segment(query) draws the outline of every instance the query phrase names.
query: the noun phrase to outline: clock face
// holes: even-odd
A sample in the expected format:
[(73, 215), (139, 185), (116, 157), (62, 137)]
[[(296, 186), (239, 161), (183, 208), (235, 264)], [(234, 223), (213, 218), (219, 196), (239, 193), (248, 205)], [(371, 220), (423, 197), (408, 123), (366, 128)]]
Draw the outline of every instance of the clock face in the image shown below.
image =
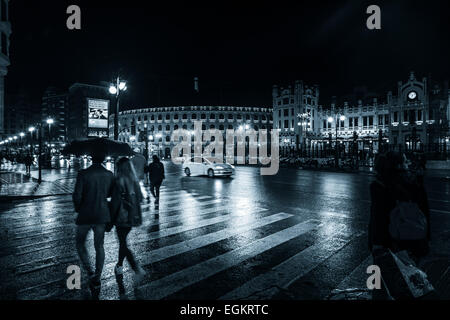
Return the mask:
[(417, 98), (417, 93), (415, 91), (411, 91), (408, 95), (408, 98), (411, 100), (413, 100)]

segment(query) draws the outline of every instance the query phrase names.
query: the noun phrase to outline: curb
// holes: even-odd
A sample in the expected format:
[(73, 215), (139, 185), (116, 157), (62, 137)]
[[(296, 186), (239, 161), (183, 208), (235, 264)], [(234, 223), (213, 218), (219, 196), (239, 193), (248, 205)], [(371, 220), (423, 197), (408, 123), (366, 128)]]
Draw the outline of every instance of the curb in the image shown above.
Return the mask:
[(33, 200), (38, 199), (55, 196), (63, 196), (72, 194), (70, 193), (59, 193), (61, 194), (57, 194), (37, 195), (26, 195), (22, 196), (12, 195), (0, 196), (0, 201), (3, 202), (23, 201), (28, 200)]

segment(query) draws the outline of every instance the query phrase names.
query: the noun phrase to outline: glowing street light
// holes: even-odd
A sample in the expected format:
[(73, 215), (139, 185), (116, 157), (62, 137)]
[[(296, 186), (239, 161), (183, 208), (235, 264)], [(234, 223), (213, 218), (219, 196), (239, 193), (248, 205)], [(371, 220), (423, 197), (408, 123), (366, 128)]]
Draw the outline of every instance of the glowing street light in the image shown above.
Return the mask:
[(119, 115), (119, 111), (120, 93), (127, 90), (127, 86), (126, 82), (117, 77), (115, 83), (111, 84), (109, 88), (109, 93), (116, 96), (116, 102), (114, 120), (114, 140), (118, 141), (119, 130), (118, 132), (119, 123), (118, 119)]
[(334, 121), (335, 120), (331, 117), (328, 117), (328, 123), (333, 123)]

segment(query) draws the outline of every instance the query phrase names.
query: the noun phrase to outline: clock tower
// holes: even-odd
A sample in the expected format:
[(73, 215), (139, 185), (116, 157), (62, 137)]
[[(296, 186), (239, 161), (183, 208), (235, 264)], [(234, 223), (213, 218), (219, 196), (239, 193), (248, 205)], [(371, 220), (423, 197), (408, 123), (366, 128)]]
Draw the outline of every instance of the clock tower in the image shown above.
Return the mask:
[(396, 98), (391, 96), (387, 99), (390, 100), (390, 116), (391, 120), (390, 139), (390, 144), (392, 144), (401, 151), (417, 151), (422, 150), (429, 142), (427, 131), (428, 126), (433, 124), (434, 119), (431, 119), (429, 109), (430, 108), (427, 82), (426, 77), (421, 80), (416, 79), (414, 72), (411, 72), (410, 76), (407, 82), (398, 82), (398, 94)]

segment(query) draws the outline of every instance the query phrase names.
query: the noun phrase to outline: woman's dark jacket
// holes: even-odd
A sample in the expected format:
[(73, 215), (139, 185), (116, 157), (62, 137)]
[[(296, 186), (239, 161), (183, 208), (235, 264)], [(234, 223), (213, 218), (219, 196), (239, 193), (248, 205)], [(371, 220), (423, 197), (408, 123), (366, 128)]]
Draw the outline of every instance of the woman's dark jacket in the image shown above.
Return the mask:
[(420, 180), (408, 181), (404, 179), (399, 179), (392, 183), (384, 183), (379, 180), (372, 182), (370, 186), (371, 203), (369, 227), (368, 229), (369, 245), (369, 249), (372, 251), (374, 245), (378, 245), (395, 251), (405, 249), (410, 249), (418, 246), (423, 247), (424, 243), (404, 242), (397, 242), (392, 239), (389, 232), (390, 214), (396, 205), (396, 201), (410, 201), (415, 202), (426, 217), (428, 225), (427, 240), (430, 240), (430, 215), (427, 196), (423, 184)]
[(140, 186), (136, 183), (132, 184), (134, 185), (133, 190), (127, 190), (124, 184), (120, 182), (120, 180), (116, 178), (113, 184), (111, 204), (111, 216), (112, 224), (118, 227), (134, 227), (142, 225), (142, 212), (141, 207), (142, 195), (140, 190)]

